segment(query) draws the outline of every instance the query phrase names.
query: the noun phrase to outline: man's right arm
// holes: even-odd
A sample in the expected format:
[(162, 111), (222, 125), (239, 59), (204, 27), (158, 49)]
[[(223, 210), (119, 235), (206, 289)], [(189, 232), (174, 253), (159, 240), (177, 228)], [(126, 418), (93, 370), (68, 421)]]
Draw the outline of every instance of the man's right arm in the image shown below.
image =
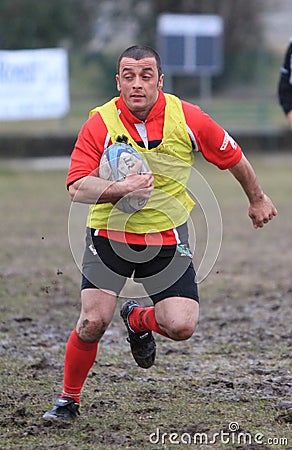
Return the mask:
[(91, 204), (111, 202), (116, 196), (116, 202), (119, 198), (117, 188), (118, 186), (116, 182), (107, 181), (95, 176), (86, 176), (76, 181), (70, 185), (68, 189), (71, 200), (75, 202)]
[(72, 201), (75, 202), (90, 204), (96, 204), (112, 202), (113, 204), (126, 195), (129, 194), (133, 196), (149, 198), (151, 192), (154, 188), (154, 178), (151, 172), (149, 172), (141, 175), (136, 173), (128, 174), (124, 180), (117, 182), (108, 181), (96, 176), (86, 176), (72, 183), (68, 189)]
[(115, 203), (127, 194), (134, 196), (148, 198), (154, 187), (154, 179), (151, 172), (140, 175), (137, 174), (139, 168), (133, 167), (130, 174), (122, 181), (116, 182), (105, 180), (98, 176), (98, 168), (108, 132), (106, 127), (99, 113), (95, 113), (83, 126), (79, 134), (71, 156), (71, 162), (66, 182), (70, 196), (72, 201), (89, 204), (106, 203), (110, 202)]

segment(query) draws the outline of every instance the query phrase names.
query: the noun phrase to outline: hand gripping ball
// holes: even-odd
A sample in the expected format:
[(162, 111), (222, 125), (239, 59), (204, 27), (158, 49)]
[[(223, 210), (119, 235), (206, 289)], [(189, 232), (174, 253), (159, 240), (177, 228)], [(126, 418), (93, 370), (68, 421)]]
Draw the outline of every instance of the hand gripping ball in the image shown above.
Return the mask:
[[(133, 166), (139, 162), (141, 162), (141, 166), (137, 173), (142, 174), (149, 171), (147, 164), (142, 155), (131, 146), (123, 142), (117, 142), (105, 149), (100, 161), (99, 174), (100, 177), (106, 180), (120, 182), (130, 173)], [(146, 205), (148, 199), (140, 197), (134, 197), (129, 194), (128, 195), (119, 200), (115, 205), (118, 209), (126, 213), (130, 214), (140, 210)]]

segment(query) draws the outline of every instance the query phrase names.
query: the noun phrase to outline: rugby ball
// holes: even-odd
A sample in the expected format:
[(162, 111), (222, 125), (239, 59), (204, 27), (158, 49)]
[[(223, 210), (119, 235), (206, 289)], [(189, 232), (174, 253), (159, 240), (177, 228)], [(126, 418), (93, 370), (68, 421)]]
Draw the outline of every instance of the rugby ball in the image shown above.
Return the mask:
[[(149, 171), (149, 170), (145, 160), (140, 153), (136, 151), (133, 147), (128, 144), (121, 142), (113, 144), (104, 150), (100, 161), (99, 176), (104, 179), (118, 182), (123, 180), (130, 173), (132, 168), (138, 162), (142, 163), (138, 171), (139, 175)], [(148, 199), (135, 197), (135, 198), (128, 194), (128, 195), (119, 200), (115, 205), (115, 207), (124, 212), (130, 214), (140, 210), (146, 205)]]

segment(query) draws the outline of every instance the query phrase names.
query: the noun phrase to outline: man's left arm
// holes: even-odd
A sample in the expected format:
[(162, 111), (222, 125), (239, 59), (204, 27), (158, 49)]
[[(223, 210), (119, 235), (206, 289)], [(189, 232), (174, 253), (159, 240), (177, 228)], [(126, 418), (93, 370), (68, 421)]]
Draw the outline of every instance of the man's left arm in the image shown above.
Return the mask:
[(277, 215), (277, 211), (270, 198), (265, 194), (260, 186), (253, 168), (245, 156), (243, 154), (241, 160), (235, 165), (229, 169), (233, 176), (238, 180), (246, 194), (250, 203), (248, 211), (248, 214), (252, 221), (254, 228), (261, 228), (270, 221), (273, 217)]

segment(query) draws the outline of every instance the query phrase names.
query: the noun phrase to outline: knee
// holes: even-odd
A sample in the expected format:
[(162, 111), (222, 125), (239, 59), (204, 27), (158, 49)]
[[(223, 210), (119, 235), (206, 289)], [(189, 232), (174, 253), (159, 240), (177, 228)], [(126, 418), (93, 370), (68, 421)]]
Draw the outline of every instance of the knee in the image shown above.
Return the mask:
[(76, 327), (78, 336), (84, 341), (87, 342), (94, 342), (99, 341), (105, 332), (107, 328), (108, 325), (104, 320), (100, 319), (86, 319), (80, 318), (78, 322)]
[(189, 339), (193, 334), (195, 330), (195, 325), (188, 324), (184, 324), (174, 323), (170, 325), (165, 325), (163, 328), (165, 329), (167, 333), (170, 338), (177, 341), (181, 341)]
[(189, 339), (193, 334), (195, 328), (191, 326), (183, 326), (179, 327), (179, 326), (174, 330), (172, 330), (174, 336), (173, 339), (178, 341), (185, 340)]

